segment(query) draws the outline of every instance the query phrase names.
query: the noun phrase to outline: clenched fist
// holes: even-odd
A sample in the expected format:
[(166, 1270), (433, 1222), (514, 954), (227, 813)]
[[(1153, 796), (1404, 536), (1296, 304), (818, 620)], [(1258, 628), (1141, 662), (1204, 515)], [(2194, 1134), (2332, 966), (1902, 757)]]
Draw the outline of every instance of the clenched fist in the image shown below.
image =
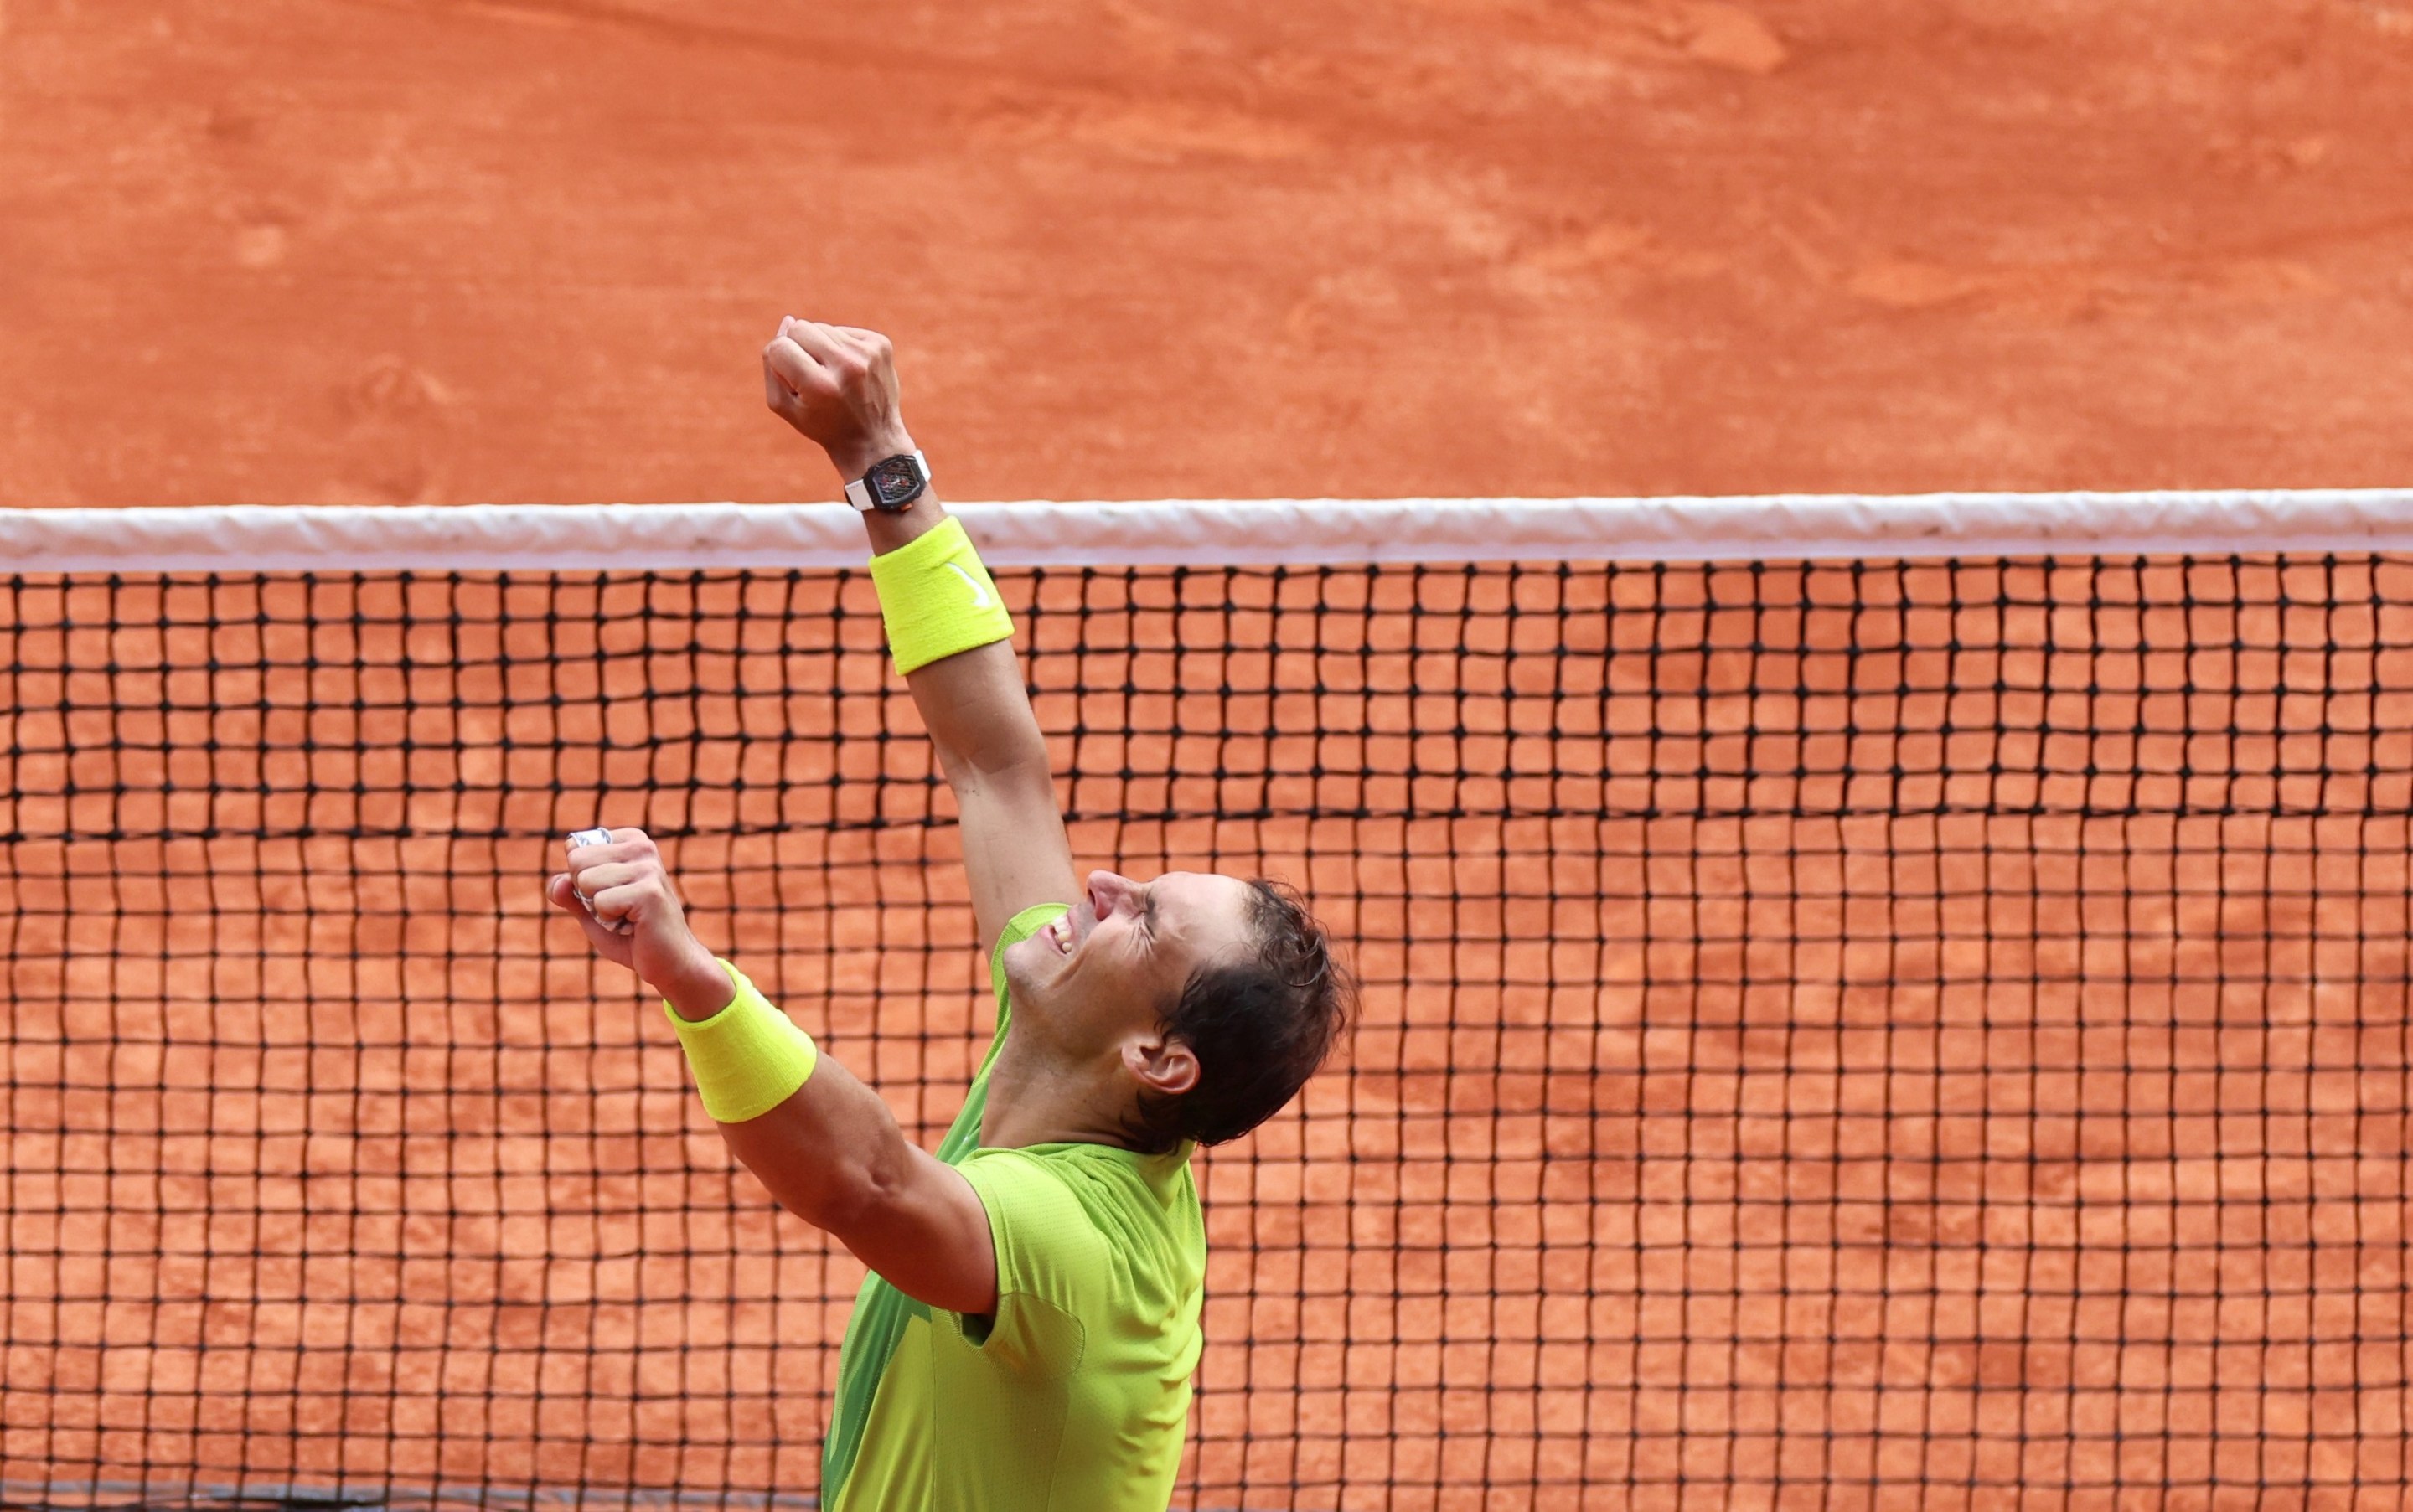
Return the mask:
[(633, 971), (687, 1018), (707, 1017), (733, 998), (733, 983), (715, 956), (693, 935), (655, 842), (640, 828), (610, 830), (611, 843), (570, 846), (567, 852), (567, 869), (551, 877), (546, 891), (552, 904), (574, 915), (598, 955)]
[(765, 395), (770, 408), (803, 435), (822, 445), (845, 482), (856, 481), (881, 459), (915, 450), (902, 421), (891, 342), (883, 334), (858, 328), (808, 321), (789, 317), (763, 351)]

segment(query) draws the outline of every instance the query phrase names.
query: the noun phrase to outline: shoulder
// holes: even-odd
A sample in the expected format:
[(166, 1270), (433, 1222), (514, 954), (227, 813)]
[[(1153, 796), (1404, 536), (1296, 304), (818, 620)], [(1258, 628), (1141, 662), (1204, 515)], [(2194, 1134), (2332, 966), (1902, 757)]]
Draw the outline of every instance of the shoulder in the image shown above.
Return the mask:
[(956, 1164), (986, 1208), (992, 1230), (999, 1235), (1001, 1265), (1008, 1230), (1019, 1248), (1073, 1245), (1094, 1235), (1095, 1227), (1073, 1173), (1062, 1161), (1052, 1161), (1031, 1149), (983, 1148), (972, 1151)]
[(1145, 1156), (1109, 1145), (1068, 1142), (1016, 1148), (982, 1147), (969, 1153), (960, 1165), (978, 1186), (985, 1182), (1011, 1195), (1061, 1194), (1087, 1208), (1132, 1206), (1149, 1208), (1178, 1205), (1183, 1189), (1189, 1188), (1188, 1146), (1173, 1156)]
[(1204, 1235), (1195, 1191), (1184, 1157), (1143, 1157), (1105, 1146), (1066, 1144), (1029, 1148), (979, 1149), (958, 1165), (984, 1203), (997, 1245), (1001, 1289), (1009, 1289), (1009, 1276), (1048, 1279), (1042, 1290), (1127, 1287), (1138, 1272), (1153, 1273), (1178, 1288), (1192, 1271), (1203, 1271)]
[(1087, 1353), (1087, 1340), (1101, 1327), (1108, 1338), (1192, 1339), (1203, 1288), (1206, 1257), (1203, 1224), (1185, 1158), (1142, 1157), (1105, 1146), (1061, 1144), (1026, 1149), (979, 1149), (957, 1165), (984, 1204), (996, 1250), (998, 1302), (992, 1327), (967, 1319), (966, 1336), (1026, 1369), (1046, 1371), (1069, 1369)]
[(978, 1149), (956, 1165), (987, 1208), (993, 1232), (1011, 1228), (1019, 1244), (1061, 1247), (1103, 1240), (1119, 1210), (1144, 1203), (1147, 1188), (1119, 1173), (1111, 1156), (1121, 1153), (1097, 1147), (1105, 1159), (1088, 1157), (1085, 1147), (1058, 1145), (1023, 1149)]

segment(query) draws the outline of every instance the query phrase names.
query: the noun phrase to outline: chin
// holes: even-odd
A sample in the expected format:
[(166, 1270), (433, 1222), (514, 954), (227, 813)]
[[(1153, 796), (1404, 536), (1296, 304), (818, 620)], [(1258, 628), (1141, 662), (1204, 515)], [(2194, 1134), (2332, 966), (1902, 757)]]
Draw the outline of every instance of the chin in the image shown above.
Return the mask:
[(1032, 1001), (1034, 997), (1044, 990), (1041, 984), (1044, 981), (1048, 964), (1058, 957), (1053, 947), (1044, 937), (1036, 936), (1014, 944), (1003, 953), (1002, 961), (1008, 991), (1017, 1011)]

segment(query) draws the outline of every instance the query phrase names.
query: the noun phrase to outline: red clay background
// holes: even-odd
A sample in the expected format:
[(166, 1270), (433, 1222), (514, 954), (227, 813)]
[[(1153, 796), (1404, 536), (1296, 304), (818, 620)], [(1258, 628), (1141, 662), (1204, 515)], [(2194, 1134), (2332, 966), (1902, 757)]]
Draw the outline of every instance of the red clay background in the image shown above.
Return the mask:
[[(0, 0), (0, 505), (790, 498), (833, 482), (760, 408), (755, 351), (785, 311), (882, 326), (902, 343), (915, 428), (958, 497), (1458, 494), (2406, 483), (2413, 322), (2413, 8), (2362, 0), (1425, 3), (811, 6), (250, 0), (218, 7)], [(1103, 682), (1044, 680), (1090, 860), (1279, 861), (1339, 896), (1376, 989), (1356, 1071), (1207, 1173), (1221, 1267), (1187, 1503), (1211, 1506), (2014, 1505), (2396, 1505), (2407, 1482), (2406, 646), (2401, 564), (2149, 573), (2213, 607), (2145, 612), (2121, 578), (1806, 574), (1442, 575), (1367, 609), (1365, 666), (1321, 642), (1324, 583), (1286, 579), (1288, 624), (1213, 632), (1283, 665), (1185, 736), (1171, 616)], [(639, 1006), (556, 953), (519, 880), (614, 787), (696, 831), (703, 867), (769, 879), (752, 938), (793, 989), (855, 992), (831, 1033), (926, 1132), (952, 1108), (976, 1024), (955, 874), (915, 824), (839, 835), (807, 804), (928, 803), (925, 749), (881, 673), (858, 584), (850, 701), (822, 666), (790, 670), (831, 749), (764, 775), (748, 809), (680, 807), (676, 728), (504, 731), (451, 690), (407, 737), (344, 721), (390, 663), (468, 680), (501, 674), (439, 602), (427, 649), (353, 645), (355, 604), (219, 605), (238, 650), (170, 625), (141, 582), (92, 615), (49, 586), (12, 590), (8, 1240), (0, 1463), (29, 1475), (367, 1476), (807, 1486), (847, 1272), (730, 1178)], [(177, 803), (320, 799), (325, 836), (203, 845)], [(1113, 588), (1056, 578), (1054, 668), (1116, 653)], [(294, 634), (359, 678), (227, 684)], [(1908, 818), (1788, 780), (1843, 769), (1883, 787), (1912, 771)], [(1291, 784), (1270, 824), (1207, 778), (1239, 761)], [(743, 633), (667, 590), (608, 624)], [(1854, 743), (1813, 759), (1785, 743), (1823, 707)], [(344, 808), (363, 788), (431, 793), (397, 819)], [(610, 747), (627, 768), (548, 765), (548, 741)], [(551, 587), (520, 628), (584, 671), (588, 647), (553, 645)], [(879, 1043), (866, 1004), (880, 993), (922, 1005)], [(436, 766), (377, 767), (403, 737), (429, 743)], [(185, 896), (216, 868), (237, 879), (198, 917)]]
[(655, 0), (247, 0), (240, 5), (0, 0), (0, 503), (35, 505), (814, 497), (829, 482), (759, 408), (755, 351), (785, 311), (882, 326), (902, 341), (916, 427), (956, 497), (1358, 495), (2399, 483), (2413, 455), (2401, 396), (2413, 378), (2413, 7), (2374, 0), (1770, 0), (1751, 7), (1675, 0), (1024, 0), (848, 6)]

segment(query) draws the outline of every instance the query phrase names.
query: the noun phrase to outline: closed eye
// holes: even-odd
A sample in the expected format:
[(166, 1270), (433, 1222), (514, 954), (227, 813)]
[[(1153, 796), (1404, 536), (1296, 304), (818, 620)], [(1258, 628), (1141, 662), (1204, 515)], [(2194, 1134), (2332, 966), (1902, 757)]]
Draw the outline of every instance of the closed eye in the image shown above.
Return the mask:
[(1151, 942), (1155, 940), (1157, 929), (1157, 901), (1152, 887), (1143, 892), (1142, 926)]

